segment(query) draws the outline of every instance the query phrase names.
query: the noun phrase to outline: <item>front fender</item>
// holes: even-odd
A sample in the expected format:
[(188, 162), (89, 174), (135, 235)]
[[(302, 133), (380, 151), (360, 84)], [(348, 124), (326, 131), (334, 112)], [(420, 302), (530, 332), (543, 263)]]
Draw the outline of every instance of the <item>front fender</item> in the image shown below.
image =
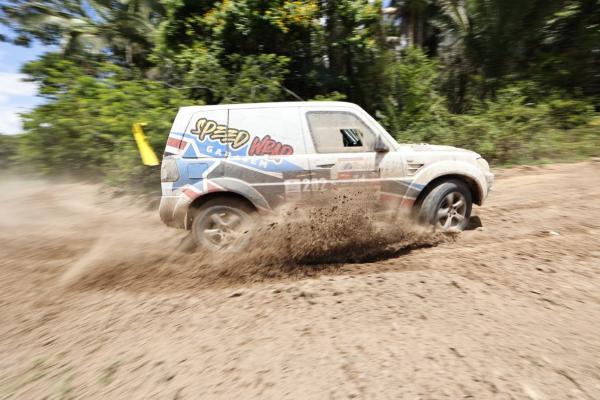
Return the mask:
[(467, 178), (474, 182), (478, 192), (479, 206), (487, 195), (489, 189), (487, 183), (484, 172), (477, 166), (469, 162), (457, 160), (448, 160), (435, 162), (422, 168), (414, 177), (413, 183), (425, 187), (431, 182), (436, 179), (445, 176), (462, 176)]

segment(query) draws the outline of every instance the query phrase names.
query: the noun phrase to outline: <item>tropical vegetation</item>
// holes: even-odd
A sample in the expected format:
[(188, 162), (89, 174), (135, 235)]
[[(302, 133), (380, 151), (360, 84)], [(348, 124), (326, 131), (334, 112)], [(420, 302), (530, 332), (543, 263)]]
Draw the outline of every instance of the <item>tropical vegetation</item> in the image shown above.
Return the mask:
[(157, 172), (141, 167), (130, 131), (132, 122), (145, 122), (151, 143), (159, 153), (177, 108), (184, 105), (317, 99), (339, 99), (358, 103), (380, 121), (399, 141), (453, 144), (476, 150), (498, 165), (600, 155), (600, 0), (400, 0), (384, 1), (356, 0), (47, 0), (0, 0), (0, 21), (14, 33), (2, 39), (26, 46), (35, 41), (49, 45), (52, 50), (22, 68), (37, 85), (46, 102), (23, 116), (25, 130), (10, 151), (0, 151), (3, 165), (8, 158), (49, 174), (74, 172), (119, 183), (147, 182)]

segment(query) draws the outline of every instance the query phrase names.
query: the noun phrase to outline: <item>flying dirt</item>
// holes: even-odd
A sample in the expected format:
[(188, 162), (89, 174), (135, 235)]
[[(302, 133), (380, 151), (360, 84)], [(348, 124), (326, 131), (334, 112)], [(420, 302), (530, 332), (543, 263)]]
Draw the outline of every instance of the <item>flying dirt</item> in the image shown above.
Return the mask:
[(497, 184), (484, 207), (475, 210), (483, 226), (457, 235), (439, 234), (415, 226), (402, 216), (392, 224), (382, 227), (360, 203), (345, 207), (327, 206), (318, 210), (288, 209), (264, 224), (250, 251), (232, 255), (211, 255), (186, 251), (186, 233), (165, 227), (147, 197), (119, 196), (97, 185), (5, 179), (0, 185), (0, 398), (28, 399), (107, 398), (116, 399), (279, 398), (357, 398), (600, 399), (600, 162), (585, 163), (516, 168), (497, 172)]

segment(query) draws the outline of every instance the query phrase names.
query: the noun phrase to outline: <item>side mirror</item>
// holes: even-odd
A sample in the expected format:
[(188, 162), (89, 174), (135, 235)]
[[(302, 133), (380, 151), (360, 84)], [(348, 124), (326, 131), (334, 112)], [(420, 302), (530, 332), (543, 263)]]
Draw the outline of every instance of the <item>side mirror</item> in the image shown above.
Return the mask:
[(377, 137), (375, 143), (374, 150), (377, 152), (389, 152), (390, 150), (389, 146), (387, 145), (382, 137), (382, 135), (377, 135)]

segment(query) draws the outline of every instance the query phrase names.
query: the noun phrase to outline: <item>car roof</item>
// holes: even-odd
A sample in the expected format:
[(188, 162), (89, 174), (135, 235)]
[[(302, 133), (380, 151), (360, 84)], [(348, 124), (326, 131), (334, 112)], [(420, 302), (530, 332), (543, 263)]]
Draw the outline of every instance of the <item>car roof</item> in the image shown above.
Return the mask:
[(224, 108), (231, 109), (266, 108), (275, 108), (298, 107), (320, 106), (321, 107), (336, 107), (345, 106), (360, 109), (360, 107), (353, 103), (337, 101), (298, 101), (294, 102), (276, 102), (254, 103), (228, 104), (207, 105), (199, 106), (189, 106), (181, 107), (180, 110), (185, 111), (215, 110)]

